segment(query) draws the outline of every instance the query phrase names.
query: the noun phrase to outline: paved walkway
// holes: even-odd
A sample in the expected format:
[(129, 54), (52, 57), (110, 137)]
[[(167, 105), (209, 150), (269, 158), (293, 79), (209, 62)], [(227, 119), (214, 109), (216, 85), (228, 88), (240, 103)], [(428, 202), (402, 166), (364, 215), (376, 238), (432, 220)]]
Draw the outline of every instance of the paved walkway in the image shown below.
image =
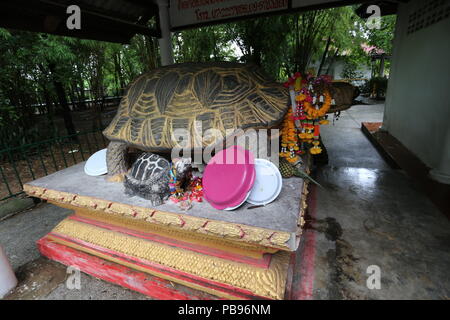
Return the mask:
[[(316, 241), (313, 296), (317, 299), (448, 299), (450, 295), (450, 279), (448, 273), (450, 262), (450, 222), (431, 202), (424, 194), (420, 193), (411, 180), (401, 171), (390, 169), (360, 130), (362, 121), (376, 122), (382, 121), (383, 105), (361, 105), (344, 112), (335, 126), (324, 128), (322, 138), (327, 147), (329, 155), (329, 165), (318, 169), (318, 180), (327, 190), (318, 189), (316, 194), (317, 208), (311, 228)], [(368, 266), (378, 266), (381, 272), (381, 290), (369, 290), (366, 284), (368, 277), (367, 270)]]

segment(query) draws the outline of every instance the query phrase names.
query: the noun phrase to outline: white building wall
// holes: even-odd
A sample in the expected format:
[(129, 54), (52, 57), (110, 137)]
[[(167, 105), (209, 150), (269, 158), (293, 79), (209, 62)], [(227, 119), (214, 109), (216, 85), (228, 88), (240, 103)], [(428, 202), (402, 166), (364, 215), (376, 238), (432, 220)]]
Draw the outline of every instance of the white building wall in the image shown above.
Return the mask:
[[(345, 61), (341, 58), (337, 58), (333, 63), (330, 69), (329, 75), (333, 76), (333, 79), (338, 80), (344, 79), (343, 78), (342, 73), (344, 69), (345, 65)], [(362, 73), (362, 78), (369, 80), (371, 77), (371, 70), (370, 66), (364, 65), (359, 67), (357, 71)], [(320, 65), (320, 61), (316, 61), (315, 63), (310, 65), (311, 66), (307, 69), (314, 69), (316, 73)], [(328, 68), (328, 64), (325, 64), (322, 69), (322, 73), (325, 73)]]
[[(425, 164), (433, 169), (431, 173), (437, 180), (446, 183), (450, 183), (450, 19), (448, 15), (440, 21), (410, 34), (407, 33), (409, 24), (410, 14), (419, 10), (424, 17), (428, 13), (421, 10), (425, 2), (421, 0), (413, 0), (408, 3), (399, 5), (398, 17), (394, 45), (394, 49), (384, 117), (383, 128), (400, 141), (411, 151), (419, 157)], [(444, 8), (448, 8), (450, 0), (446, 0)]]

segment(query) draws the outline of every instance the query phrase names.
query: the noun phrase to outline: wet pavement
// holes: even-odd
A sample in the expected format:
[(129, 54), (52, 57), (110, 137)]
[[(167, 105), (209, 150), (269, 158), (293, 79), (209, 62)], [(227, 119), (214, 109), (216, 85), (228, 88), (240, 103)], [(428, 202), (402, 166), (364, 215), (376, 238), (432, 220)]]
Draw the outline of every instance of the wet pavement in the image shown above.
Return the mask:
[[(366, 139), (360, 129), (362, 121), (382, 121), (382, 105), (356, 106), (345, 112), (335, 126), (330, 126), (322, 131), (322, 138), (327, 147), (329, 156), (329, 164), (319, 169), (317, 178), (326, 190), (317, 190), (317, 210), (311, 227), (316, 231), (316, 244), (314, 298), (319, 299), (448, 299), (450, 295), (450, 279), (447, 271), (450, 264), (450, 224), (448, 220), (414, 184), (403, 171), (391, 169)], [(381, 289), (369, 289), (366, 282), (373, 271), (367, 273), (369, 266), (376, 266), (380, 272)]]

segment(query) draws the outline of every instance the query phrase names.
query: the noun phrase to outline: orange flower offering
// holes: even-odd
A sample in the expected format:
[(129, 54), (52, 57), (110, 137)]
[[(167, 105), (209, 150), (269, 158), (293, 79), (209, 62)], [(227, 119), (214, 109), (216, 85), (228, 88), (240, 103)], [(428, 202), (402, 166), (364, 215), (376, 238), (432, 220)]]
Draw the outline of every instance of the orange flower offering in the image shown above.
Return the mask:
[(281, 148), (280, 157), (285, 159), (291, 163), (296, 163), (299, 159), (297, 152), (300, 150), (297, 137), (296, 130), (292, 115), (292, 111), (290, 108), (284, 119), (282, 128), (281, 133)]
[(298, 72), (284, 84), (291, 92), (291, 100), (292, 107), (289, 111), (283, 124), (282, 137), (282, 148), (280, 156), (286, 158), (289, 162), (294, 162), (298, 160), (297, 154), (305, 153), (304, 148), (309, 148), (309, 152), (314, 155), (319, 154), (323, 151), (320, 145), (320, 125), (325, 125), (329, 124), (326, 114), (330, 109), (333, 102), (329, 84), (332, 79), (327, 76), (323, 76), (315, 78), (309, 75), (304, 77)]

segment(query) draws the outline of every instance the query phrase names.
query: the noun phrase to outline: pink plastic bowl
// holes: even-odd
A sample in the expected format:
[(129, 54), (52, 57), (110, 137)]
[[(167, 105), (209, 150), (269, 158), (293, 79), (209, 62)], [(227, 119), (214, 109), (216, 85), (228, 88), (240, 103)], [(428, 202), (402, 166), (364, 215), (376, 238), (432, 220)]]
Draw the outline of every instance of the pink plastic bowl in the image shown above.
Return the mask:
[(210, 161), (206, 167), (203, 176), (204, 198), (215, 208), (221, 210), (237, 207), (245, 201), (254, 184), (256, 175), (254, 162), (254, 157), (249, 151), (237, 146), (233, 146), (216, 154)]

